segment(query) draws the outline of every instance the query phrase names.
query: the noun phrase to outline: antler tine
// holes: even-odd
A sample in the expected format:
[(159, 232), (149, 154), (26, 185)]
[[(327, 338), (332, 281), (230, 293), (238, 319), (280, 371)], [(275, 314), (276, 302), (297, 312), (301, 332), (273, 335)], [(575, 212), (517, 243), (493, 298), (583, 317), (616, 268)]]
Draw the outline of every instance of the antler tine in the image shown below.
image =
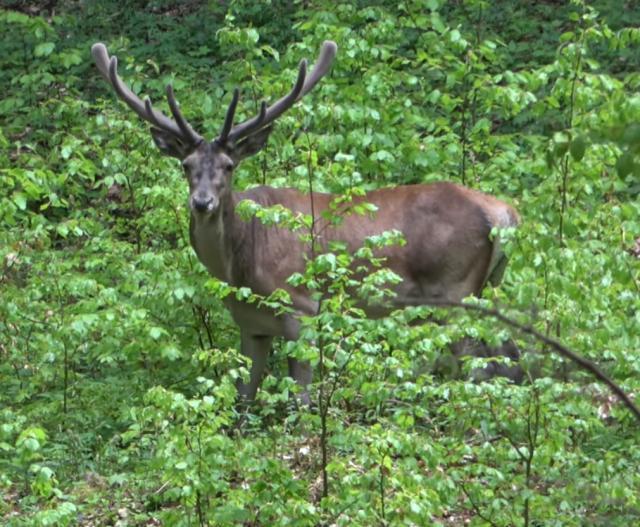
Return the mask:
[(308, 78), (306, 80), (303, 89), (298, 98), (301, 98), (309, 92), (329, 70), (337, 52), (337, 44), (332, 41), (328, 40), (324, 41), (316, 63)]
[(306, 60), (303, 59), (300, 63), (297, 78), (293, 88), (289, 93), (267, 108), (262, 113), (262, 104), (260, 114), (234, 127), (229, 134), (228, 139), (232, 142), (247, 136), (268, 124), (274, 120), (294, 104), (303, 88), (306, 75)]
[(120, 98), (135, 112), (143, 119), (152, 124), (176, 135), (181, 136), (180, 130), (177, 125), (160, 112), (153, 109), (151, 104), (147, 105), (142, 102), (122, 81), (117, 72), (117, 57), (112, 56), (109, 61), (109, 75), (108, 80)]
[(234, 127), (228, 134), (228, 140), (235, 141), (247, 136), (268, 125), (274, 121), (313, 88), (328, 71), (337, 51), (337, 45), (332, 41), (324, 41), (317, 61), (308, 78), (306, 74), (307, 60), (300, 61), (297, 80), (291, 91), (268, 108), (263, 104), (259, 115)]
[(173, 115), (176, 121), (174, 122), (159, 111), (154, 109), (148, 99), (144, 102), (121, 80), (117, 72), (117, 57), (113, 56), (109, 57), (106, 46), (101, 43), (97, 43), (92, 46), (91, 53), (101, 74), (112, 86), (120, 98), (141, 118), (155, 126), (164, 130), (189, 143), (196, 143), (203, 140), (188, 124), (180, 112), (172, 92), (169, 98), (169, 104)]
[(146, 114), (145, 114), (144, 118), (152, 124), (159, 128), (162, 128), (161, 124), (156, 120), (154, 112), (151, 101), (148, 97), (145, 97), (144, 102)]
[(168, 84), (166, 88), (166, 93), (171, 112), (175, 120), (183, 135), (188, 138), (189, 142), (195, 144), (201, 141), (202, 137), (197, 134), (192, 128), (181, 113), (173, 91), (172, 85)]
[(235, 112), (239, 98), (239, 89), (235, 87), (233, 94), (232, 100), (227, 110), (224, 123), (220, 134), (218, 140), (221, 142), (225, 142), (232, 127), (234, 118)]

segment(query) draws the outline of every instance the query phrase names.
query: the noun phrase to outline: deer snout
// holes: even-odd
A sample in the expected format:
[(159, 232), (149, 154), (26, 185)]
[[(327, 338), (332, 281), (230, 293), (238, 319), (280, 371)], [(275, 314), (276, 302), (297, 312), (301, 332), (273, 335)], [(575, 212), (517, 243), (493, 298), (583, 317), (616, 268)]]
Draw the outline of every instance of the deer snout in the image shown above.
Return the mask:
[(194, 196), (191, 201), (192, 201), (192, 209), (197, 212), (204, 213), (212, 213), (217, 209), (218, 205), (218, 200), (213, 197), (196, 197)]

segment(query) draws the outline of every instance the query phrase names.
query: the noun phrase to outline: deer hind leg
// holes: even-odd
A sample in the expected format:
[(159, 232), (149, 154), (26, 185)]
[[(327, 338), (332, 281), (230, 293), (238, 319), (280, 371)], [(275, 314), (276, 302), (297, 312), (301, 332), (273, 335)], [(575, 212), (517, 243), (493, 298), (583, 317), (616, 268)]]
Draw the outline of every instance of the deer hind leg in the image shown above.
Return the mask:
[(237, 386), (238, 391), (242, 399), (246, 401), (252, 401), (255, 397), (263, 375), (273, 339), (269, 336), (255, 336), (241, 331), (241, 353), (251, 360), (250, 369), (250, 378), (247, 384), (238, 381)]
[[(486, 367), (474, 369), (471, 373), (471, 379), (478, 382), (490, 379), (497, 376), (504, 377), (519, 385), (525, 377), (524, 371), (518, 363), (520, 352), (514, 341), (510, 339), (495, 347), (490, 346), (481, 340), (466, 337), (451, 344), (448, 351), (444, 350), (435, 362), (434, 372), (447, 378), (460, 378), (462, 370), (462, 358), (466, 356), (477, 358), (484, 358), (505, 357), (511, 360), (511, 365), (499, 362), (490, 362)], [(462, 298), (469, 296), (477, 285), (481, 275), (477, 272), (469, 275), (464, 281), (450, 284), (448, 289), (444, 290), (439, 283), (421, 282), (421, 288), (425, 297), (425, 303), (434, 302), (460, 302)], [(447, 324), (447, 318), (429, 321), (442, 325)], [(500, 272), (500, 266), (503, 270), (506, 259), (504, 263), (498, 263), (494, 270)]]
[(504, 357), (510, 359), (511, 365), (500, 362), (491, 362), (483, 368), (475, 368), (470, 374), (473, 381), (480, 382), (489, 380), (495, 377), (504, 377), (516, 384), (521, 384), (525, 377), (524, 371), (518, 363), (521, 353), (515, 342), (509, 338), (498, 346), (490, 346), (481, 340), (477, 340), (467, 337), (450, 345), (451, 355), (441, 362), (449, 368), (440, 370), (449, 377), (454, 378), (460, 377), (460, 372), (462, 368), (461, 361), (462, 357), (468, 356), (476, 358), (491, 358)]

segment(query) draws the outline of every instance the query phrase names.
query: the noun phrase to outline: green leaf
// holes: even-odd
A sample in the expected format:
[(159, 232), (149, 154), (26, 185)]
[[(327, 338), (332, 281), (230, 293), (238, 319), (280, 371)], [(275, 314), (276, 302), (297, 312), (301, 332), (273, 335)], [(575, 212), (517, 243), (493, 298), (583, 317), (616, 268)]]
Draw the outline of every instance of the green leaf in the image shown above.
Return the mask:
[(66, 238), (69, 234), (69, 230), (68, 225), (64, 223), (61, 223), (56, 226), (56, 233), (62, 237), (62, 238)]
[(25, 195), (21, 193), (17, 192), (19, 193), (14, 193), (12, 199), (13, 201), (20, 210), (26, 210), (27, 204), (27, 199)]
[(259, 34), (257, 30), (254, 28), (250, 28), (246, 30), (246, 34), (249, 41), (254, 44), (258, 42), (259, 38)]
[(161, 338), (166, 332), (163, 328), (157, 327), (154, 326), (149, 329), (149, 335), (152, 339), (157, 340)]
[(586, 150), (587, 144), (586, 140), (584, 136), (578, 136), (572, 140), (570, 147), (570, 153), (575, 161), (580, 161), (584, 156)]
[(79, 53), (75, 51), (60, 53), (60, 59), (64, 67), (67, 69), (74, 65), (82, 64), (82, 57)]
[(166, 345), (161, 350), (161, 356), (166, 359), (172, 361), (179, 359), (182, 355), (181, 351), (176, 346), (172, 345)]
[(22, 442), (22, 446), (28, 450), (32, 452), (38, 451), (40, 448), (40, 444), (38, 440), (32, 437), (28, 437)]
[(36, 57), (40, 57), (47, 56), (51, 54), (55, 48), (55, 43), (51, 42), (47, 42), (39, 44), (35, 47), (34, 54)]
[(576, 34), (571, 31), (569, 31), (564, 33), (560, 36), (560, 42), (566, 42), (574, 39)]
[(426, 3), (426, 7), (431, 11), (436, 11), (440, 6), (440, 0), (427, 0)]

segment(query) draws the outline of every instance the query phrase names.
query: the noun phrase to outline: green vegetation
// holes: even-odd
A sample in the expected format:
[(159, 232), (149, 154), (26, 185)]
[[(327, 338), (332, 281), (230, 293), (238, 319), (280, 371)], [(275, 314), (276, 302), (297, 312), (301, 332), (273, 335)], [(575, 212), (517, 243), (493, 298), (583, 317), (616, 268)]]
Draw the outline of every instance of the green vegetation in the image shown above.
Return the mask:
[[(235, 378), (247, 373), (237, 350), (238, 334), (220, 300), (227, 294), (252, 295), (247, 291), (234, 291), (207, 276), (188, 244), (186, 190), (178, 162), (159, 155), (144, 124), (114, 96), (90, 60), (90, 45), (102, 40), (120, 60), (120, 75), (162, 107), (165, 84), (172, 81), (185, 116), (210, 138), (217, 134), (234, 86), (242, 88), (239, 120), (255, 112), (260, 99), (274, 100), (290, 87), (301, 57), (314, 57), (323, 39), (335, 39), (340, 49), (331, 75), (278, 123), (267, 148), (236, 171), (235, 188), (264, 184), (347, 193), (407, 183), (452, 180), (496, 195), (518, 207), (524, 221), (505, 246), (511, 259), (501, 287), (485, 291), (483, 301), (598, 363), (628, 394), (640, 391), (640, 263), (636, 239), (640, 236), (640, 29), (640, 11), (620, 0), (527, 2), (471, 0), (287, 1), (171, 1), (29, 2), (9, 0), (1, 11), (0, 188), (0, 520), (3, 525), (247, 525), (631, 526), (640, 523), (640, 441), (638, 421), (601, 385), (531, 337), (473, 312), (448, 313), (449, 325), (409, 324), (433, 309), (411, 308), (374, 323), (363, 318), (350, 295), (349, 256), (340, 247), (311, 261), (300, 282), (331, 289), (318, 316), (305, 322), (304, 338), (294, 345), (278, 344), (255, 406), (239, 427), (235, 406)], [(494, 345), (511, 337), (523, 351), (528, 380), (520, 386), (498, 379), (483, 383), (434, 376), (434, 363), (461, 337), (481, 338)], [(312, 390), (314, 409), (298, 411), (291, 403), (292, 381), (285, 376), (286, 355), (307, 355), (318, 364)], [(392, 278), (381, 267), (361, 288), (372, 295)], [(245, 211), (272, 220), (282, 211)], [(473, 358), (462, 366), (467, 371), (483, 361)], [(371, 245), (395, 242), (384, 235)]]

